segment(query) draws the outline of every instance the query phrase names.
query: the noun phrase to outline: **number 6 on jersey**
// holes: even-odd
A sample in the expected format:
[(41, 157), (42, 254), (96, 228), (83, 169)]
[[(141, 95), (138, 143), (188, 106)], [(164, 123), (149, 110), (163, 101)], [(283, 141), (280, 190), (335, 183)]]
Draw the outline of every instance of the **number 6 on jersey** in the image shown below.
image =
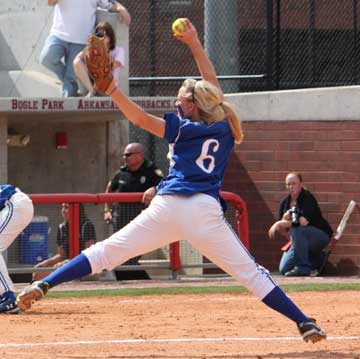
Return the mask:
[[(209, 152), (209, 148), (211, 144), (215, 144), (213, 147), (213, 152), (217, 152), (219, 149), (219, 144), (218, 140), (214, 139), (207, 139), (203, 144), (201, 153), (199, 157), (197, 158), (196, 163), (203, 171), (207, 173), (211, 173), (214, 170), (215, 166), (215, 160), (214, 156), (211, 155), (207, 152)], [(205, 166), (205, 160), (210, 160), (210, 164), (209, 164), (207, 169)]]

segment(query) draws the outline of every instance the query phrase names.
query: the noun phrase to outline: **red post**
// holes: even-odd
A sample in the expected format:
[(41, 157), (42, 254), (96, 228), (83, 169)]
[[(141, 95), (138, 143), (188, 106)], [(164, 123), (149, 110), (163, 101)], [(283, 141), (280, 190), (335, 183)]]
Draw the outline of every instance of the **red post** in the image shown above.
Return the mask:
[(70, 203), (69, 206), (69, 257), (72, 258), (79, 254), (80, 250), (80, 244), (79, 235), (80, 231), (79, 220), (79, 203)]
[(170, 265), (171, 270), (174, 272), (178, 271), (181, 267), (180, 250), (180, 243), (178, 242), (172, 242), (169, 247)]
[(248, 218), (248, 212), (246, 202), (239, 196), (231, 192), (222, 191), (221, 196), (227, 201), (231, 202), (234, 206), (236, 210), (236, 215), (238, 234), (240, 239), (247, 249), (250, 249), (249, 231)]

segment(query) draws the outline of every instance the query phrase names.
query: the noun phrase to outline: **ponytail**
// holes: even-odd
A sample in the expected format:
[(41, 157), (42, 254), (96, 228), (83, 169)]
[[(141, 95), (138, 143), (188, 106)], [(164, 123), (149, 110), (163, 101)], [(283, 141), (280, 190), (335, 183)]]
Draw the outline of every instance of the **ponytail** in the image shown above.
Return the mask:
[(233, 108), (233, 106), (228, 102), (222, 102), (222, 104), (221, 105), (225, 113), (228, 122), (232, 132), (232, 134), (235, 140), (235, 143), (240, 144), (242, 141), (244, 136), (242, 130), (241, 121), (237, 114)]
[(205, 80), (197, 81), (193, 79), (188, 79), (183, 82), (182, 86), (187, 90), (186, 99), (193, 102), (197, 105), (201, 120), (208, 124), (227, 119), (230, 128), (236, 144), (241, 144), (243, 137), (243, 133), (240, 120), (232, 105), (228, 102), (221, 102), (223, 97), (220, 89), (213, 84)]

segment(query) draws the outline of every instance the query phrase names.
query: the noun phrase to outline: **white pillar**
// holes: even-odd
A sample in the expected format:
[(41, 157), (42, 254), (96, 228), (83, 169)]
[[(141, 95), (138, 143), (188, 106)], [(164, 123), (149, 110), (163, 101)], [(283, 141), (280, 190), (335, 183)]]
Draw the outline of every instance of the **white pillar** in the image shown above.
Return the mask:
[(3, 184), (7, 182), (8, 178), (8, 150), (6, 140), (7, 142), (7, 118), (5, 117), (0, 117), (0, 184)]
[[(238, 33), (239, 23), (239, 0), (233, 0), (219, 1), (215, 0), (205, 0), (204, 7), (204, 45), (206, 51), (213, 63), (218, 75), (239, 75), (239, 63), (240, 59), (239, 48), (239, 37)], [(236, 81), (226, 81), (222, 86), (224, 92), (233, 93), (238, 91), (238, 86)]]
[[(1, 117), (0, 115), (0, 184), (4, 184), (7, 183), (8, 179), (8, 155), (7, 142), (6, 144), (7, 138), (7, 131), (8, 133), (7, 124), (7, 118), (5, 117)], [(3, 251), (2, 254), (6, 264), (7, 262), (7, 251)]]

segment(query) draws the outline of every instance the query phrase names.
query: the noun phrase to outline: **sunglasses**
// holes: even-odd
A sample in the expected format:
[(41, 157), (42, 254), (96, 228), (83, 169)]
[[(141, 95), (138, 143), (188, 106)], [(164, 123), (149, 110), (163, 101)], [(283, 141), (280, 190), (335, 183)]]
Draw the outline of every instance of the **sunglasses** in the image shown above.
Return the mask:
[(124, 153), (123, 152), (122, 157), (127, 157), (125, 158), (132, 156), (132, 155), (140, 153), (141, 152), (135, 152), (131, 153)]
[(105, 33), (97, 32), (96, 31), (95, 36), (96, 36), (100, 38), (104, 38), (105, 37)]

